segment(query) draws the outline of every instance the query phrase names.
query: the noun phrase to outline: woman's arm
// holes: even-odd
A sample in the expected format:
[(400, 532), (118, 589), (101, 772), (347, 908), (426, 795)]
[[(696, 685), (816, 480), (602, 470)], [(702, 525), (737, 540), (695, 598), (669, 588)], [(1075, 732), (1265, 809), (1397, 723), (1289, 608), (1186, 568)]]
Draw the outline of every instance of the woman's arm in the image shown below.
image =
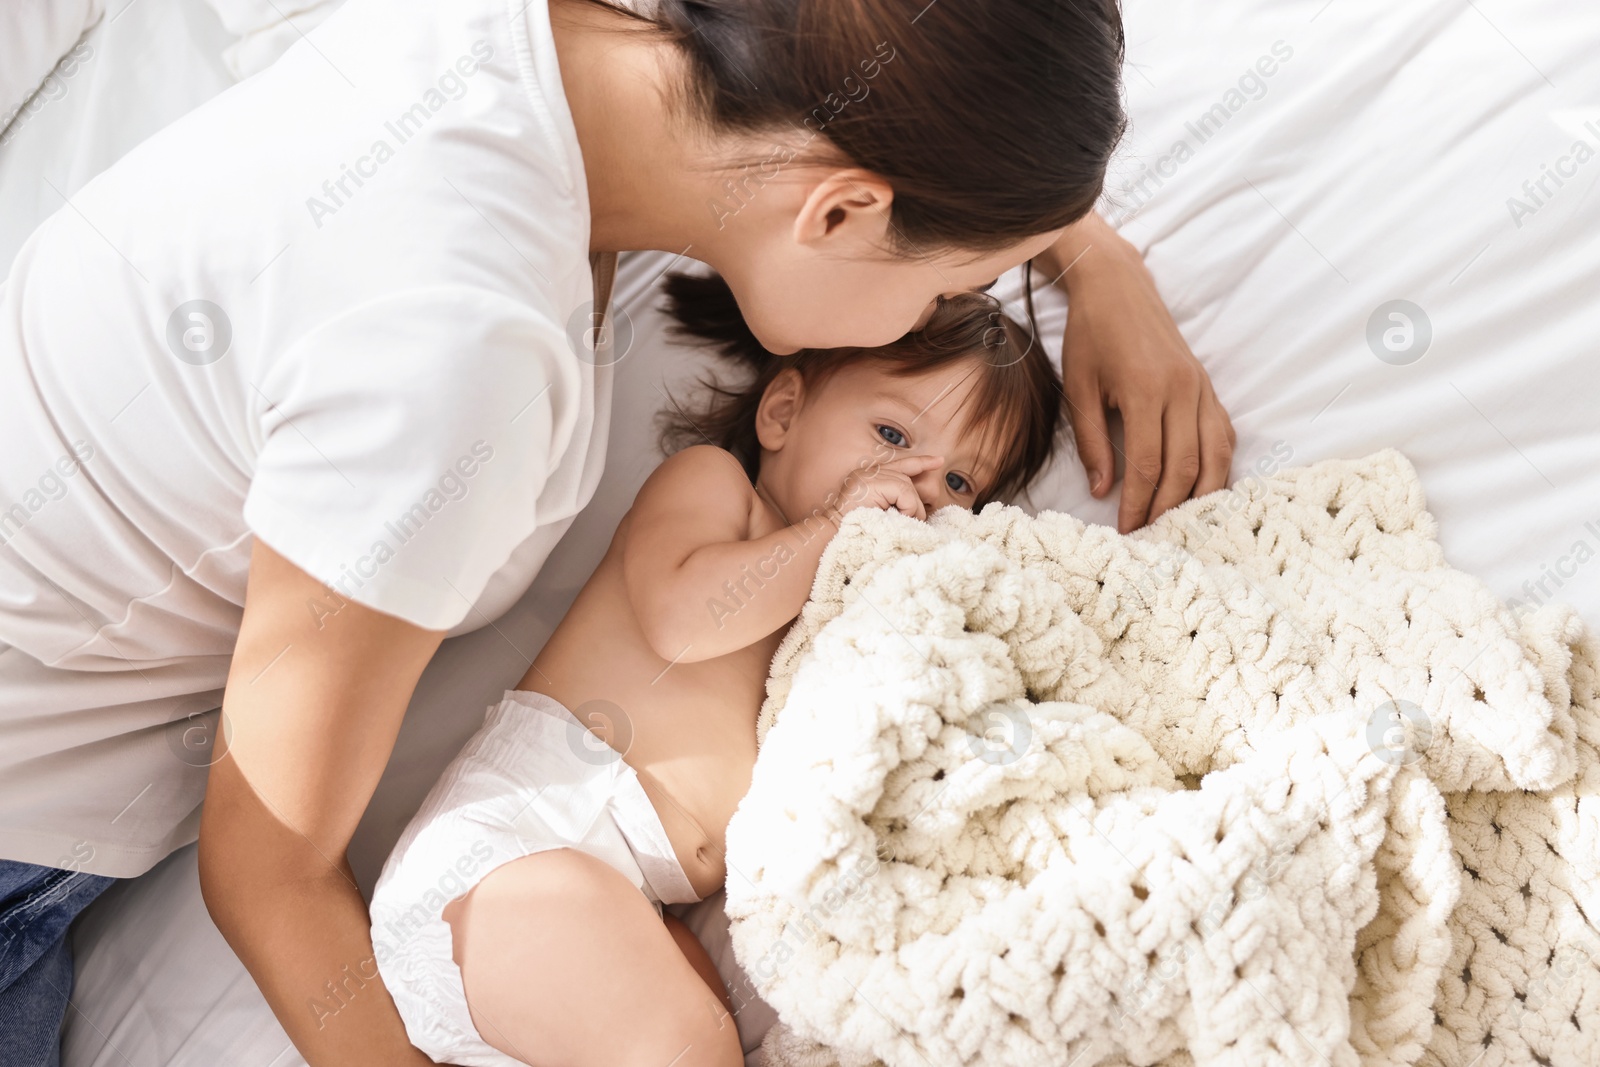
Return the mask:
[(424, 1066), (433, 1062), (410, 1045), (395, 1006), (377, 973), (367, 908), (352, 878), (344, 852), (385, 766), (417, 679), (444, 636), (347, 601), (256, 540), (252, 555), (243, 619), (226, 686), (220, 743), (228, 747), (210, 770), (200, 832), (199, 859), (202, 893), (214, 921), (256, 981), (290, 1038), (311, 1067)]
[(1078, 450), (1095, 497), (1105, 496), (1115, 480), (1113, 445), (1107, 427), (1106, 409), (1119, 409), (1124, 423), (1125, 477), (1117, 526), (1126, 533), (1185, 500), (1226, 486), (1236, 437), (1229, 417), (1212, 389), (1210, 379), (1177, 328), (1137, 250), (1096, 213), (1073, 225), (1040, 260), (1048, 275), (1069, 293), (1069, 316), (1063, 348), (1063, 378)]

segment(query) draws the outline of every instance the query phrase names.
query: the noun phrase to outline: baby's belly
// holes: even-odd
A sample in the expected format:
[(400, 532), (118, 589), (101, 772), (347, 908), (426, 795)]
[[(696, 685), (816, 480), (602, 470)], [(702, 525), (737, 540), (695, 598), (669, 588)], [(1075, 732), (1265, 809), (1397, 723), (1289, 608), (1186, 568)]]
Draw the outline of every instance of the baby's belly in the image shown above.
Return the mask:
[(637, 773), (639, 780), (654, 807), (683, 870), (702, 899), (722, 887), (726, 877), (725, 845), (727, 824), (749, 786), (756, 752), (753, 725), (742, 732), (716, 729), (717, 723), (698, 723), (666, 734), (667, 722), (635, 724), (635, 738), (624, 758)]
[(749, 786), (756, 753), (756, 719), (764, 694), (767, 669), (781, 633), (729, 654), (704, 661), (666, 661), (649, 646), (630, 615), (615, 606), (627, 603), (618, 565), (609, 556), (521, 682), (523, 688), (545, 693), (559, 701), (636, 771), (690, 882), (702, 897), (716, 891), (727, 876), (724, 855), (726, 826)]

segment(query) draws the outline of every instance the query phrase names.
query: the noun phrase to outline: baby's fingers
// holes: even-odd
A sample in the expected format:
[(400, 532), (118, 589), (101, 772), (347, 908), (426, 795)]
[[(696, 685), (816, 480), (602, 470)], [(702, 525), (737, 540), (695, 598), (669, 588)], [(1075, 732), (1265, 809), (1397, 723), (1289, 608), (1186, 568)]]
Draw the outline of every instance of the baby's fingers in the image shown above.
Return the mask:
[(881, 470), (875, 478), (876, 495), (881, 502), (881, 507), (898, 511), (905, 515), (920, 519), (926, 519), (925, 508), (915, 486), (909, 477), (897, 471)]
[(896, 478), (898, 494), (895, 506), (901, 513), (920, 520), (926, 520), (926, 510), (922, 500), (915, 487), (908, 478), (902, 482)]
[(943, 456), (921, 455), (908, 455), (889, 460), (879, 465), (880, 470), (904, 475), (909, 478), (913, 478), (925, 472), (937, 469), (945, 463)]

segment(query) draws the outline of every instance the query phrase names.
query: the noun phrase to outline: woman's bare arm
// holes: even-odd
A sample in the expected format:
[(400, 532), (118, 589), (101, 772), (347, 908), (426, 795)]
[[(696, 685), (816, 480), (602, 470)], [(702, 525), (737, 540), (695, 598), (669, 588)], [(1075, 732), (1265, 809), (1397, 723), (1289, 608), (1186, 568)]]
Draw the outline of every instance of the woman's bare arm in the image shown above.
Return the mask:
[(199, 857), (202, 892), (212, 918), (253, 976), (296, 1047), (312, 1067), (424, 1066), (433, 1062), (409, 1044), (401, 1019), (376, 970), (367, 908), (351, 876), (345, 849), (383, 771), (418, 677), (444, 637), (346, 600), (257, 540), (253, 550), (243, 619), (229, 674), (223, 708), (225, 753), (211, 767), (200, 833)]

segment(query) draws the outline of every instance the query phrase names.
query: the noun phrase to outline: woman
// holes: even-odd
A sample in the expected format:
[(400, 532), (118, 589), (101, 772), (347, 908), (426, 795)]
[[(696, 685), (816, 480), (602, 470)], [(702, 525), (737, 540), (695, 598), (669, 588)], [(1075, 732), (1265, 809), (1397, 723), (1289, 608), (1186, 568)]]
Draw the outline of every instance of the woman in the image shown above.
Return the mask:
[[(86, 187), (27, 241), (0, 294), (0, 1014), (5, 1064), (51, 1063), (71, 976), (65, 925), (111, 878), (135, 876), (198, 836), (202, 888), (211, 913), (311, 1065), (422, 1064), (376, 974), (365, 909), (343, 855), (388, 756), (416, 680), (443, 637), (477, 629), (516, 601), (595, 486), (603, 458), (612, 370), (582, 345), (617, 249), (662, 249), (704, 259), (728, 280), (756, 336), (772, 351), (888, 342), (922, 322), (942, 295), (981, 287), (1033, 256), (1069, 284), (1068, 385), (1079, 444), (1098, 495), (1113, 481), (1102, 407), (1120, 406), (1130, 427), (1124, 526), (1225, 482), (1232, 431), (1133, 254), (1090, 212), (1124, 121), (1118, 93), (1121, 25), (1109, 2), (904, 3), (899, 0), (668, 0), (651, 21), (589, 0), (352, 0), (300, 48), (141, 145)], [(330, 982), (347, 992), (336, 1015), (314, 1004)]]

